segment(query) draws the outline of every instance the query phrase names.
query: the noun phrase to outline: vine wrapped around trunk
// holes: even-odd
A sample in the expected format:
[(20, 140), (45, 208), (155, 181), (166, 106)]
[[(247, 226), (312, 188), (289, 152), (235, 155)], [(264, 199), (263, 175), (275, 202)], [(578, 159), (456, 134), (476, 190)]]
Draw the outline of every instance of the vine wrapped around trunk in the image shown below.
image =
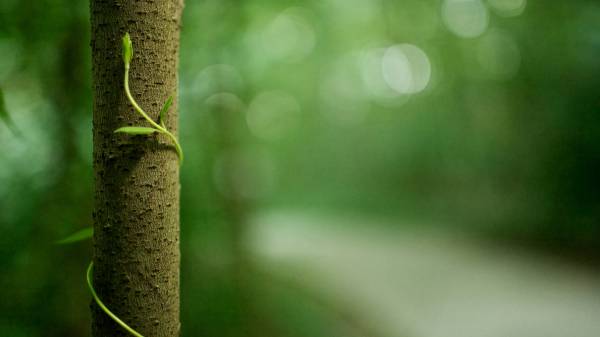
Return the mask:
[[(183, 4), (180, 0), (133, 1), (91, 0), (93, 89), (94, 105), (93, 109), (95, 196), (94, 225), (94, 262), (93, 283), (98, 296), (115, 315), (146, 337), (179, 337), (179, 268), (180, 264), (179, 241), (179, 158), (172, 138), (159, 132), (146, 137), (113, 132), (119, 128), (143, 124), (144, 120), (129, 103), (123, 83), (124, 71), (121, 49), (122, 36), (128, 31), (135, 46), (135, 55), (130, 66), (130, 93), (153, 121), (159, 121), (159, 112), (164, 101), (175, 93), (170, 112), (164, 116), (164, 127), (177, 137), (177, 74), (180, 20)], [(103, 311), (96, 303), (92, 303), (92, 329), (94, 337), (128, 336), (127, 332)]]

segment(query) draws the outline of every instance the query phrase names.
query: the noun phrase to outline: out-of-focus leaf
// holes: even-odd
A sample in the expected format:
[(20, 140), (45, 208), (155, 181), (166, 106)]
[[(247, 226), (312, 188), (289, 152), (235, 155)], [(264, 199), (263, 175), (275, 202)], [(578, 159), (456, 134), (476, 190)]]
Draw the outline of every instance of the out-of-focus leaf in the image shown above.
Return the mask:
[(83, 229), (72, 234), (63, 239), (60, 240), (55, 243), (57, 244), (68, 244), (78, 242), (92, 237), (93, 235), (93, 230), (92, 226), (87, 228)]
[(10, 116), (7, 109), (6, 108), (4, 96), (2, 89), (1, 87), (0, 89), (0, 120), (5, 123), (8, 128), (14, 133), (12, 134), (18, 135), (18, 133)]
[(124, 133), (132, 135), (149, 135), (153, 133), (158, 131), (159, 130), (153, 128), (147, 127), (122, 127), (114, 131), (116, 133)]

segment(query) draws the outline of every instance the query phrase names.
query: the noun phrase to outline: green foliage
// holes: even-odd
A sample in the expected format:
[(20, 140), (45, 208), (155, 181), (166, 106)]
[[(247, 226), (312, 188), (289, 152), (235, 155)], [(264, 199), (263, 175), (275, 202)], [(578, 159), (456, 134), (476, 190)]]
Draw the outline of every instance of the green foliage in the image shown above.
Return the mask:
[[(181, 112), (180, 132), (186, 138), (186, 166), (181, 172), (183, 187), (181, 196), (182, 264), (182, 335), (236, 337), (243, 335), (233, 312), (239, 307), (225, 270), (212, 261), (230, 261), (230, 215), (220, 199), (230, 190), (217, 179), (226, 174), (221, 168), (229, 162), (242, 193), (232, 195), (250, 195), (249, 212), (258, 214), (271, 208), (366, 213), (408, 221), (390, 222), (390, 226), (421, 225), (422, 218), (451, 230), (480, 231), (498, 241), (498, 230), (507, 238), (521, 235), (519, 242), (552, 243), (566, 254), (580, 245), (595, 253), (600, 242), (597, 174), (600, 163), (600, 117), (597, 107), (600, 72), (598, 33), (600, 9), (596, 1), (529, 1), (523, 16), (508, 18), (488, 11), (489, 30), (480, 37), (465, 39), (452, 35), (441, 18), (441, 4), (457, 1), (342, 1), (306, 2), (209, 0), (187, 1), (181, 34), (180, 93), (176, 100)], [(64, 273), (77, 273), (84, 262), (86, 245), (80, 244), (68, 250), (46, 248), (75, 224), (90, 223), (93, 203), (90, 116), (91, 99), (89, 5), (85, 2), (0, 0), (0, 77), (12, 119), (28, 140), (19, 144), (5, 126), (0, 124), (1, 161), (0, 180), (0, 245), (5, 253), (0, 259), (4, 292), (0, 292), (0, 335), (60, 337), (87, 332), (89, 294), (71, 290), (84, 285), (78, 277), (65, 278)], [(364, 52), (398, 43), (413, 43), (427, 53), (432, 65), (432, 85), (422, 93), (394, 102), (377, 95), (386, 82), (380, 79), (382, 55), (367, 57)], [(505, 64), (506, 41), (522, 55), (519, 72), (508, 80), (497, 76), (497, 68)], [(300, 107), (296, 114), (278, 113), (279, 102), (260, 100), (262, 93), (272, 90), (288, 93)], [(272, 140), (255, 137), (246, 117), (257, 117), (263, 128), (285, 126)], [(258, 164), (259, 179), (251, 179), (238, 164), (244, 160)], [(158, 111), (170, 92), (154, 99), (158, 106), (143, 105), (160, 126)], [(112, 57), (119, 63), (121, 45), (117, 34)], [(19, 333), (2, 332), (2, 326), (14, 328)], [(569, 24), (554, 24), (569, 15)], [(210, 262), (189, 256), (211, 256)], [(66, 304), (63, 310), (55, 310), (57, 302)], [(213, 112), (207, 104), (219, 103)], [(488, 5), (496, 1), (472, 1)], [(56, 273), (57, 260), (63, 273)], [(131, 137), (116, 133), (115, 138)]]
[(162, 109), (161, 110), (159, 116), (159, 121), (161, 126), (164, 127), (165, 127), (165, 123), (166, 115), (173, 102), (173, 96), (171, 95), (165, 102)]
[(129, 65), (133, 55), (133, 47), (132, 42), (128, 33), (126, 33), (122, 40), (123, 42), (123, 50), (122, 50), (125, 69), (124, 80), (124, 86), (127, 98), (135, 109), (153, 128), (143, 127), (123, 127), (116, 130), (117, 133), (121, 132), (136, 135), (147, 135), (156, 132), (166, 135), (173, 143), (179, 158), (179, 163), (182, 164), (184, 156), (182, 149), (177, 139), (174, 134), (170, 132), (164, 124), (164, 117), (172, 102), (172, 96), (170, 96), (165, 103), (160, 113), (160, 125), (151, 119), (147, 113), (142, 109), (132, 96), (129, 86)]
[(92, 226), (87, 228), (83, 229), (72, 234), (58, 241), (56, 241), (56, 244), (69, 244), (77, 242), (91, 238), (93, 235), (93, 230)]

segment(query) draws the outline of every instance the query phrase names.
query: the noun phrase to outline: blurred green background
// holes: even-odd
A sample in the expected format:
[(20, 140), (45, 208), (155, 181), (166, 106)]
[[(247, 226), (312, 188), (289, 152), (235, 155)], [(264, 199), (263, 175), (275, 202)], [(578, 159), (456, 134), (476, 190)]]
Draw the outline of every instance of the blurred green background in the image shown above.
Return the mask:
[[(182, 336), (312, 336), (483, 336), (597, 336), (600, 331), (600, 275), (597, 271), (600, 243), (600, 4), (593, 0), (552, 1), (534, 0), (327, 0), (317, 1), (187, 0), (183, 19), (180, 72), (180, 136), (187, 158), (182, 170)], [(91, 224), (92, 199), (91, 78), (88, 2), (48, 0), (29, 1), (3, 0), (0, 4), (0, 85), (19, 136), (0, 124), (0, 336), (89, 336), (89, 296), (83, 274), (91, 253), (91, 243), (56, 247), (55, 240)]]

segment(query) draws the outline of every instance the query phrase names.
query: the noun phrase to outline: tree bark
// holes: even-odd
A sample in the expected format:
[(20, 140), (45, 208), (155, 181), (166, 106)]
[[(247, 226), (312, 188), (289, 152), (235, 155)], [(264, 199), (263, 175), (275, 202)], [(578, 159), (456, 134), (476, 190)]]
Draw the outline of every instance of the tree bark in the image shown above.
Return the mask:
[[(90, 0), (93, 88), (93, 133), (94, 137), (93, 162), (95, 181), (93, 284), (98, 295), (108, 308), (127, 324), (146, 337), (179, 336), (179, 274), (180, 262), (179, 239), (179, 169), (178, 158), (172, 143), (162, 135), (148, 136), (134, 136), (113, 133), (118, 128), (124, 126), (149, 126), (134, 110), (127, 100), (123, 86), (124, 68), (121, 52), (121, 38), (128, 31), (133, 43), (134, 54), (130, 72), (131, 93), (143, 109), (156, 121), (164, 100), (173, 94), (175, 99), (166, 119), (166, 127), (177, 135), (177, 76), (180, 21), (184, 0)], [(91, 303), (93, 337), (128, 336), (128, 333), (103, 312), (96, 304)]]

